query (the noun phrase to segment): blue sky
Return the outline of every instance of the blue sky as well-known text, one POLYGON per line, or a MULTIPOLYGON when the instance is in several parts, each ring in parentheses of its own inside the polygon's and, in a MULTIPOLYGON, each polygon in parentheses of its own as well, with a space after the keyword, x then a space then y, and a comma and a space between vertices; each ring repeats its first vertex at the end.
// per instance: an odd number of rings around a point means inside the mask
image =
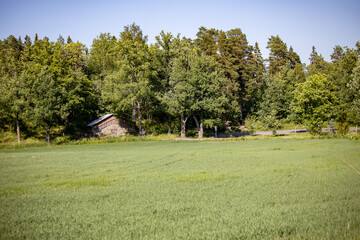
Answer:
POLYGON ((208 1, 184 0, 174 1, 170 0, 146 1, 140 0, 130 1, 90 0, 86 1, 66 0, 53 1, 49 0, 0 0, 0 39, 4 39, 11 34, 17 36, 29 35, 33 38, 36 32, 41 38, 47 36, 55 42, 60 33, 65 39, 69 34, 74 41, 79 41, 90 47, 93 39, 101 33, 108 32, 118 37, 124 26, 134 22, 142 28, 144 34, 148 35, 149 43, 153 43, 160 31, 171 32, 175 35, 180 32, 182 36, 194 38, 200 26, 225 30, 240 28, 245 33, 250 44, 259 43, 264 58, 268 57, 266 46, 268 39, 271 35, 279 35, 288 46, 292 45, 294 49, 300 56, 302 61, 307 63, 313 44, 317 49, 318 53, 322 54, 328 62, 335 45, 354 47, 356 42, 360 40, 360 0, 321 0, 303 1, 281 0, 268 1, 262 0, 228 0, 208 1))

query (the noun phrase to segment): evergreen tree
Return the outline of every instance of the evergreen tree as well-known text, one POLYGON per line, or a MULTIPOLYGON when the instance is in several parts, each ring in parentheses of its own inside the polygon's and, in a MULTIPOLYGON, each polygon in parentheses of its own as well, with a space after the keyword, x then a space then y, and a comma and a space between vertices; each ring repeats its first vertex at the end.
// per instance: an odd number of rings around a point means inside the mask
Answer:
MULTIPOLYGON (((218 61, 228 80, 227 85, 227 93, 231 95, 237 99, 238 105, 238 111, 230 113, 233 117, 238 117, 239 123, 243 121, 245 116, 244 111, 244 106, 249 92, 247 87, 252 85, 247 82, 251 80, 251 75, 249 72, 249 67, 248 63, 251 55, 251 48, 248 44, 245 33, 244 35, 240 29, 233 29, 226 32, 220 31, 219 36, 219 52, 220 56, 218 61)), ((231 118, 231 116, 227 116, 231 118)))
POLYGON ((261 94, 261 88, 264 82, 264 64, 258 44, 256 42, 255 47, 249 45, 246 39, 246 35, 242 33, 240 29, 233 29, 226 32, 213 29, 208 29, 201 27, 197 35, 195 42, 201 50, 203 54, 213 57, 219 66, 225 73, 228 80, 226 91, 229 96, 236 100, 238 107, 236 111, 229 112, 225 118, 228 120, 236 118, 240 123, 248 113, 249 114, 255 111, 258 100, 261 94))
POLYGON ((208 56, 216 56, 218 53, 218 39, 219 31, 215 29, 207 29, 204 27, 200 27, 198 32, 197 35, 197 39, 195 39, 195 41, 196 45, 200 48, 203 53, 208 56))
POLYGON ((290 46, 288 54, 288 58, 290 63, 290 66, 293 70, 296 66, 296 65, 300 64, 301 66, 301 61, 299 55, 295 52, 294 51, 292 46, 290 46))
POLYGON ((248 60, 248 71, 249 79, 246 83, 246 94, 244 98, 244 111, 246 115, 250 115, 256 113, 259 107, 259 103, 265 87, 265 69, 264 60, 261 54, 258 43, 256 42, 254 47, 251 47, 250 56, 248 60))
POLYGON ((334 62, 341 62, 341 61, 343 57, 344 52, 342 47, 338 45, 336 45, 333 50, 334 50, 332 54, 331 55, 331 60, 334 62))
POLYGON ((317 53, 315 46, 313 46, 312 49, 309 60, 310 60, 310 63, 307 67, 307 71, 309 76, 317 74, 328 74, 330 70, 330 65, 329 63, 325 61, 323 57, 317 53))
POLYGON ((67 44, 69 44, 73 42, 70 36, 68 36, 67 39, 67 44))
MULTIPOLYGON (((288 52, 286 43, 284 43, 278 35, 276 36, 272 36, 270 37, 268 42, 267 47, 270 51, 269 58, 269 71, 270 75, 275 74, 280 74, 281 68, 287 64, 288 60, 288 52)), ((292 58, 296 57, 294 53, 292 58)), ((296 62, 296 59, 293 60, 296 62)))
POLYGON ((57 40, 57 43, 61 43, 59 44, 63 45, 65 44, 65 40, 60 34, 57 40))

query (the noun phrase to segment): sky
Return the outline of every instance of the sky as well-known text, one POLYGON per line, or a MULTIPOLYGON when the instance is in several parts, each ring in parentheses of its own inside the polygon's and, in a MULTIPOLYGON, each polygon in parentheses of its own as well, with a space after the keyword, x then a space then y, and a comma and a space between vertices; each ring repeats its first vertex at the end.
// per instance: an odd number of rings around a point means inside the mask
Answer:
POLYGON ((27 34, 33 39, 36 32, 40 38, 47 36, 52 41, 56 41, 60 34, 64 37, 71 36, 72 40, 84 43, 87 47, 91 47, 92 41, 101 33, 109 33, 117 37, 123 30, 124 26, 135 23, 140 26, 144 34, 148 36, 148 43, 155 43, 155 38, 162 30, 190 38, 195 39, 199 27, 213 28, 226 31, 235 28, 239 28, 246 34, 249 44, 253 45, 258 42, 264 58, 268 58, 269 51, 265 48, 269 37, 279 35, 288 47, 292 46, 303 62, 308 64, 312 46, 328 61, 335 45, 346 46, 354 48, 357 41, 360 41, 360 0, 354 0, 252 0, 209 0, 205 1, 201 0, 155 0, 151 1, 139 0, 86 0, 0 0, 0 40, 4 39, 11 35, 24 38, 27 34))

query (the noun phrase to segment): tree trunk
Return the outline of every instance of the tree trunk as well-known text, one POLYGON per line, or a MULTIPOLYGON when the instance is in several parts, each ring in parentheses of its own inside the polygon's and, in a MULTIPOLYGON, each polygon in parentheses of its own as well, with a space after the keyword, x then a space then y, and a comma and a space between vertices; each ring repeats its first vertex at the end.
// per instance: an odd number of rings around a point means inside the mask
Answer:
POLYGON ((280 71, 281 64, 280 63, 281 56, 279 55, 278 55, 278 73, 279 77, 281 72, 280 71))
POLYGON ((17 137, 17 141, 19 144, 21 140, 20 135, 20 126, 18 116, 16 119, 16 127, 17 137))
POLYGON ((137 103, 138 117, 138 122, 139 132, 139 136, 143 136, 142 122, 141 119, 141 106, 140 102, 137 103))
POLYGON ((168 135, 171 135, 171 117, 172 116, 168 115, 168 135))
POLYGON ((136 107, 134 101, 132 104, 132 119, 135 124, 136 122, 136 107))
POLYGON ((200 122, 198 121, 196 117, 193 117, 195 121, 198 133, 198 138, 203 138, 203 126, 202 117, 200 117, 200 122))
POLYGON ((46 125, 46 142, 49 143, 50 143, 50 127, 47 123, 46 125))
POLYGON ((199 123, 196 117, 194 115, 193 119, 194 118, 196 124, 196 128, 199 133, 199 127, 200 129, 199 123))
POLYGON ((69 129, 70 121, 70 114, 65 118, 64 124, 64 126, 65 124, 64 129, 66 133, 69 129))
POLYGON ((181 115, 181 138, 186 138, 186 122, 188 118, 188 117, 185 118, 182 112, 181 115))

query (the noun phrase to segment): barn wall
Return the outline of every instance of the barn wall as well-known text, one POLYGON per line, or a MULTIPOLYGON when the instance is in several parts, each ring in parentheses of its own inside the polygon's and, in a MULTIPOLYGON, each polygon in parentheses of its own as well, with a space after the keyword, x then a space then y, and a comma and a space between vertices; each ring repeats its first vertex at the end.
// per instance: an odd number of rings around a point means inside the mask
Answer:
POLYGON ((114 116, 112 116, 107 119, 92 127, 92 129, 93 135, 97 136, 104 135, 110 135, 115 136, 124 135, 128 132, 130 131, 130 130, 124 122, 119 122, 117 118, 114 116))

